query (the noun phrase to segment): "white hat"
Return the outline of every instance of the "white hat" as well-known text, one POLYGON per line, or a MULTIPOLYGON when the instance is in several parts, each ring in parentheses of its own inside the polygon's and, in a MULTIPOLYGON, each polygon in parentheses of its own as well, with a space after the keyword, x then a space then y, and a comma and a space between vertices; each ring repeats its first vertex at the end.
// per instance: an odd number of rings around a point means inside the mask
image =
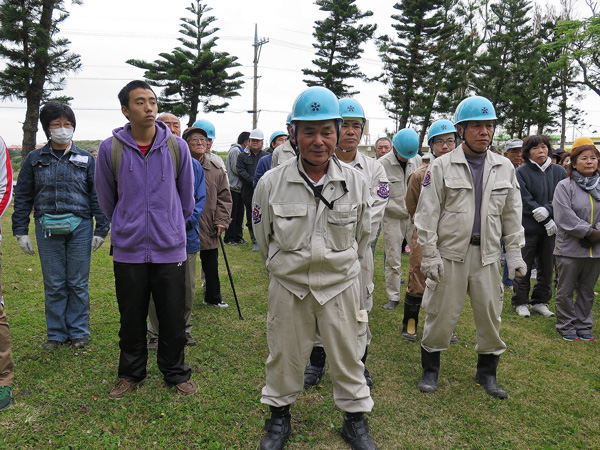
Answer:
POLYGON ((250 134, 249 139, 264 140, 264 135, 262 131, 263 130, 257 129, 253 129, 250 134))
POLYGON ((516 148, 521 148, 523 145, 523 140, 516 138, 506 140, 504 148, 504 152, 506 152, 511 149, 516 148))

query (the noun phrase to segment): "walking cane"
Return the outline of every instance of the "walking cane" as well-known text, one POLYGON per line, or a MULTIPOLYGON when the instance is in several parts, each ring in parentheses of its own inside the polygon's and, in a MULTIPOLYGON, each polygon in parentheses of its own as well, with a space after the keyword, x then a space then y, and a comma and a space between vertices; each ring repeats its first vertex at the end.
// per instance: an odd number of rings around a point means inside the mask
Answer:
POLYGON ((220 243, 228 274, 233 293, 235 300, 239 316, 239 320, 244 320, 241 314, 240 306, 238 300, 236 293, 232 276, 226 255, 226 254, 223 241, 221 235, 219 235, 219 237, 220 243))

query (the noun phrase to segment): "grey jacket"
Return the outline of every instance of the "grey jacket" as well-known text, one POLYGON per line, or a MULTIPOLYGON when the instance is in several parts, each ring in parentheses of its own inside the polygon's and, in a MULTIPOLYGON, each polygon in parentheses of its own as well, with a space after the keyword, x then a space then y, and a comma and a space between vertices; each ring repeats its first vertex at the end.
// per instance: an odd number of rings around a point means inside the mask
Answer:
POLYGON ((232 144, 229 150, 228 155, 226 159, 226 170, 229 183, 229 187, 231 191, 241 192, 242 185, 242 181, 238 175, 236 167, 239 154, 243 151, 238 144, 232 144))
POLYGON ((586 248, 581 245, 580 240, 588 235, 600 222, 600 202, 596 200, 587 192, 580 188, 572 178, 567 178, 558 183, 553 197, 554 220, 558 228, 555 245, 554 255, 578 258, 600 258, 600 242, 595 244, 590 248, 586 248))

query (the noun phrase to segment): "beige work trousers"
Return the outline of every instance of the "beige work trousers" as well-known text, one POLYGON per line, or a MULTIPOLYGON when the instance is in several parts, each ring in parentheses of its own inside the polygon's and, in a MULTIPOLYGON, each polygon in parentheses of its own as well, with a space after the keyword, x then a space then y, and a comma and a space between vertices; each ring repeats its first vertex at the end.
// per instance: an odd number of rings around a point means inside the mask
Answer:
POLYGON ((365 351, 367 332, 367 312, 359 309, 360 283, 359 279, 341 293, 322 305, 310 293, 302 300, 289 291, 272 276, 269 287, 269 309, 267 319, 267 339, 270 353, 266 362, 266 384, 262 391, 261 402, 271 406, 279 407, 292 404, 303 389, 303 374, 315 341, 315 334, 319 331, 327 356, 333 387, 334 402, 344 412, 370 412, 374 404, 364 378, 364 366, 361 360, 365 351))
POLYGON ((388 301, 400 302, 401 276, 402 243, 405 238, 410 242, 414 227, 410 219, 391 219, 384 216, 382 224, 384 249, 386 257, 385 262, 385 269, 386 289, 388 297, 388 301))
POLYGON ((470 296, 476 330, 476 342, 475 351, 479 354, 490 354, 499 355, 505 351, 506 345, 500 338, 499 334, 503 304, 503 294, 501 284, 500 261, 485 266, 481 265, 481 252, 479 246, 470 245, 463 263, 442 258, 444 265, 444 276, 438 284, 427 278, 422 307, 427 312, 421 346, 430 353, 449 349, 450 339, 462 312, 467 294, 470 296))
MULTIPOLYGON (((0 301, 0 386, 11 386, 14 375, 14 366, 12 356, 10 335, 9 330, 9 326, 2 302, 0 301)), ((2 299, 3 292, 2 294, 1 259, 0 260, 0 300, 2 299)))
MULTIPOLYGON (((191 320, 196 288, 196 268, 198 252, 194 253, 188 253, 185 265, 185 302, 184 315, 186 327, 185 328, 185 332, 191 334, 192 326, 191 320)), ((150 338, 158 338, 158 333, 159 325, 154 302, 151 297, 149 305, 149 313, 148 334, 150 338)))

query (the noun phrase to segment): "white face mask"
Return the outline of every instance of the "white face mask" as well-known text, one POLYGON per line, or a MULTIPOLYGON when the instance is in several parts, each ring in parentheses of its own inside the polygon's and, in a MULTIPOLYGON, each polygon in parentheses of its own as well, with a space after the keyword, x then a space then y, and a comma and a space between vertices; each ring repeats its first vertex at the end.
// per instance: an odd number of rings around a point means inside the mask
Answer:
POLYGON ((73 128, 58 128, 56 129, 50 129, 51 136, 51 140, 57 144, 62 145, 68 144, 71 140, 73 136, 74 130, 73 128))

